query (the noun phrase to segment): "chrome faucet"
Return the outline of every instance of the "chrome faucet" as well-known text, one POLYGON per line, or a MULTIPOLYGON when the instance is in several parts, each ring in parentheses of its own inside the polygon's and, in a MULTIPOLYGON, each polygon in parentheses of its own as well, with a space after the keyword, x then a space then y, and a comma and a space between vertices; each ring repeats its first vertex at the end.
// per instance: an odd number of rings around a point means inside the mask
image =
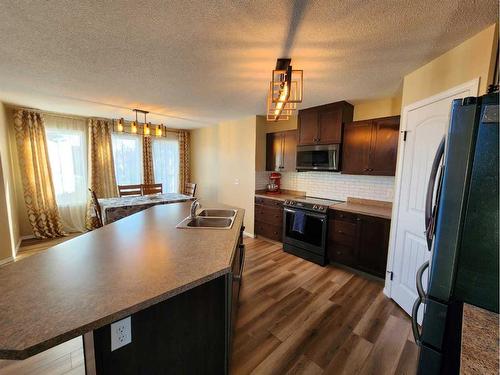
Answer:
POLYGON ((198 208, 201 208, 201 203, 197 200, 199 199, 195 199, 192 203, 191 205, 190 212, 190 218, 192 219, 196 218, 196 212, 198 208))

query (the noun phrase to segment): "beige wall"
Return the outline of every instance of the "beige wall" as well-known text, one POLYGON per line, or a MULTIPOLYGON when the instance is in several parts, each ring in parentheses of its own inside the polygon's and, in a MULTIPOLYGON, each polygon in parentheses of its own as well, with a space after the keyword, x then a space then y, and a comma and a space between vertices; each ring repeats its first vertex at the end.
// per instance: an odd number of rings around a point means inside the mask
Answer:
POLYGON ((20 238, 19 221, 17 211, 16 193, 14 183, 11 152, 10 153, 9 129, 11 122, 10 110, 6 108, 4 104, 0 102, 0 262, 12 256, 18 243, 20 238))
POLYGON ((387 98, 372 100, 361 101, 354 104, 354 109, 353 120, 357 121, 376 118, 383 117, 400 115, 401 111, 401 96, 397 96, 392 98, 387 98))
POLYGON ((478 77, 480 78, 479 95, 486 93, 487 87, 491 82, 494 66, 494 61, 496 57, 496 47, 498 42, 497 25, 492 25, 449 51, 409 74, 405 76, 403 87, 402 107, 410 104, 471 80, 478 77))
POLYGON ((246 209, 245 220, 246 233, 254 234, 254 203, 255 181, 255 161, 256 117, 252 116, 245 119, 223 122, 215 126, 193 130, 191 136, 192 181, 198 183, 197 194, 201 201, 218 202, 246 209))

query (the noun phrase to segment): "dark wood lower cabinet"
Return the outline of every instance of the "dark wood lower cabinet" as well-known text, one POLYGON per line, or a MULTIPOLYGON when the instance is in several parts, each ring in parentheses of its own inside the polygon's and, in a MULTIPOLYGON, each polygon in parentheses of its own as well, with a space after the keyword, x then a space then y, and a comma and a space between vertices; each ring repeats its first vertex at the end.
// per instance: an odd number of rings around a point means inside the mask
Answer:
POLYGON ((258 197, 255 197, 255 234, 262 236, 275 241, 282 241, 283 215, 283 202, 278 200, 258 197))
POLYGON ((374 275, 383 278, 385 277, 390 226, 390 220, 381 218, 333 210, 329 215, 328 252, 330 261, 346 265, 374 275))

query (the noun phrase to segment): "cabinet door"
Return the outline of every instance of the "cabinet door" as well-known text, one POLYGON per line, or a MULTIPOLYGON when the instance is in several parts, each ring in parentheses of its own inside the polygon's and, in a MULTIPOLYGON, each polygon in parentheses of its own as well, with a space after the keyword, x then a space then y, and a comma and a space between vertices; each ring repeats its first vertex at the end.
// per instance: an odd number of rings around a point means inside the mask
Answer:
POLYGON ((284 145, 283 152, 283 166, 282 171, 296 171, 296 158, 297 136, 297 130, 291 130, 289 131, 283 132, 283 136, 284 140, 283 145, 284 145))
POLYGON ((399 116, 373 120, 373 128, 370 155, 369 167, 369 174, 375 175, 394 176, 395 172, 397 156, 397 152, 399 136, 399 124, 400 120, 399 116))
POLYGON ((298 145, 311 145, 317 143, 318 133, 318 114, 317 110, 311 110, 307 110, 299 111, 299 117, 298 128, 299 136, 298 145))
POLYGON ((372 136, 372 120, 360 121, 350 123, 345 125, 344 132, 343 142, 342 149, 343 147, 341 166, 342 173, 347 174, 369 174, 369 163, 370 147, 372 136))
POLYGON ((388 246, 389 236, 390 220, 386 219, 362 215, 358 215, 359 220, 358 223, 358 267, 362 270, 380 277, 385 277, 388 246))
POLYGON ((279 171, 283 169, 283 147, 284 139, 283 132, 278 132, 276 133, 268 133, 266 136, 266 171, 279 171))
POLYGON ((341 143, 342 129, 342 108, 340 107, 331 108, 322 110, 318 113, 318 132, 319 144, 324 144, 341 143))

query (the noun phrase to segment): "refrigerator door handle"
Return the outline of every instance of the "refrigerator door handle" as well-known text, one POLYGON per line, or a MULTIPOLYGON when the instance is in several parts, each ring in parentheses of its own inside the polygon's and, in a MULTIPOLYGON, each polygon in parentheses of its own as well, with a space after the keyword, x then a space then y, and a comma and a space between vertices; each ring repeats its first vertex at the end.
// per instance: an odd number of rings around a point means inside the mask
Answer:
POLYGON ((425 271, 429 266, 429 261, 426 261, 418 270, 416 274, 416 285, 418 296, 413 306, 412 311, 412 329, 415 341, 419 346, 421 342, 421 335, 418 326, 418 313, 420 306, 423 301, 425 304, 425 292, 423 288, 422 281, 422 276, 425 271))
POLYGON ((425 219, 426 237, 427 245, 430 252, 432 246, 433 228, 433 207, 432 207, 434 191, 436 180, 441 160, 444 154, 445 144, 445 137, 443 137, 439 145, 433 161, 427 189, 425 209, 425 219))
POLYGON ((416 300, 413 306, 412 311, 411 320, 412 318, 412 330, 415 342, 419 347, 421 344, 421 335, 419 329, 417 320, 418 312, 420 306, 422 302, 422 300, 419 296, 416 300))
POLYGON ((425 300, 425 292, 423 288, 422 281, 422 277, 424 272, 429 266, 429 261, 426 261, 418 270, 416 274, 416 286, 418 294, 421 300, 425 300))

